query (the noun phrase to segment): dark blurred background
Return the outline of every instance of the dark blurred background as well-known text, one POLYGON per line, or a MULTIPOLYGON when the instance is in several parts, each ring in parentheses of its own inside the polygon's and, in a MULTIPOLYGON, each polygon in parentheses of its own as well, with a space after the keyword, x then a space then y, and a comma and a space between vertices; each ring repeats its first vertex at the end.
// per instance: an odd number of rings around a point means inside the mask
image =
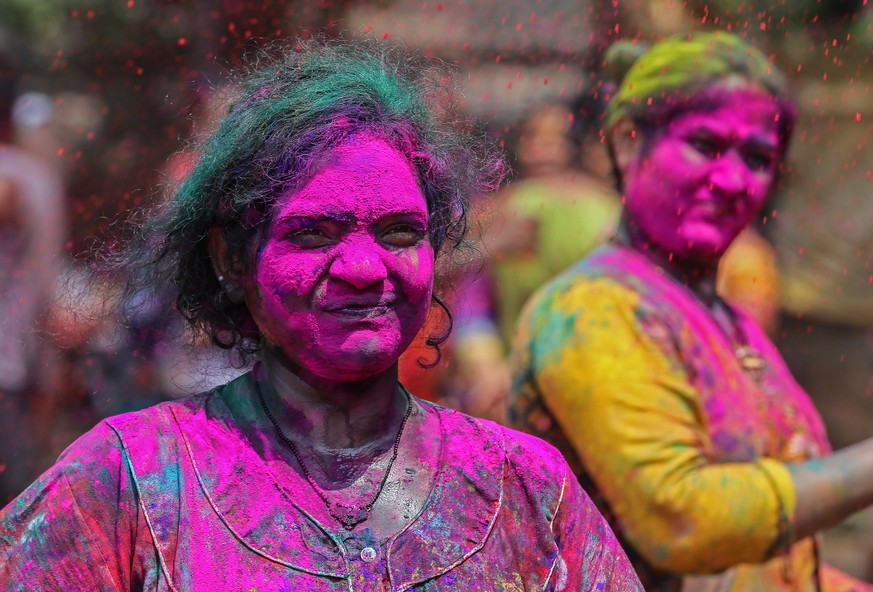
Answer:
MULTIPOLYGON (((129 210, 162 201, 192 165, 190 143, 208 133, 232 87, 226 74, 272 40, 313 33, 366 32, 378 38, 395 37, 460 66, 468 109, 508 149, 520 183, 532 178, 569 195, 610 191, 597 117, 610 89, 603 84, 602 55, 613 40, 629 38, 645 42, 702 28, 731 30, 758 44, 789 77, 801 113, 787 173, 757 226, 752 250, 765 257, 738 255, 740 272, 730 288, 756 308, 797 376, 821 410, 837 448, 873 435, 873 178, 873 11, 866 0, 497 0, 473 2, 301 0, 0 0, 0 320, 0 505, 17 495, 75 438, 104 417, 204 389, 237 373, 226 355, 190 338, 161 311, 144 306, 132 325, 123 326, 98 312, 117 295, 111 288, 90 289, 86 269, 95 245, 112 246, 119 238, 112 222, 124 218, 129 210), (750 262, 773 260, 772 269, 750 262), (563 113, 551 120, 541 114, 563 113)), ((862 515, 828 536, 825 557, 856 575, 870 579, 873 550, 873 518, 862 515)), ((452 404, 461 389, 471 397, 503 387, 500 379, 474 386, 450 354, 433 374, 407 376, 423 395, 452 404)), ((491 205, 482 207, 480 235, 492 241, 497 252, 532 239, 523 226, 495 226, 491 205)))

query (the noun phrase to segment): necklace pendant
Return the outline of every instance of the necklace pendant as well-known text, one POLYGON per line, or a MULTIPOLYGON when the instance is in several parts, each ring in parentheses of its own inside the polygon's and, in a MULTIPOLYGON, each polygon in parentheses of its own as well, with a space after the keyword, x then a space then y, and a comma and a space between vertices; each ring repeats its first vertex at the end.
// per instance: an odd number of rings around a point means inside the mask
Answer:
POLYGON ((760 379, 766 367, 766 362, 762 355, 755 349, 749 346, 745 345, 737 348, 735 352, 742 369, 753 377, 756 381, 760 379))
POLYGON ((348 530, 352 530, 358 524, 368 519, 369 513, 365 508, 339 502, 332 502, 328 508, 330 515, 342 524, 348 530))

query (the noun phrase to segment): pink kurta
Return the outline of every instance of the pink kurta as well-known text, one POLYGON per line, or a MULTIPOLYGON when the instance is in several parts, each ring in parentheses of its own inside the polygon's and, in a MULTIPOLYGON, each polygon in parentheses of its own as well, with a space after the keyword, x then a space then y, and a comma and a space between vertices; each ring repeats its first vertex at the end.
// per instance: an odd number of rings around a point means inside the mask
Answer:
POLYGON ((610 590, 619 592, 643 590, 612 533, 556 449, 535 438, 417 400, 422 412, 437 418, 442 427, 441 460, 425 507, 409 526, 386 541, 370 540, 369 531, 349 533, 329 522, 323 504, 305 480, 284 463, 271 459, 239 429, 243 421, 230 408, 254 411, 252 379, 250 373, 207 394, 108 419, 73 444, 52 469, 0 513, 0 590, 256 590, 260 592, 311 590, 610 590))

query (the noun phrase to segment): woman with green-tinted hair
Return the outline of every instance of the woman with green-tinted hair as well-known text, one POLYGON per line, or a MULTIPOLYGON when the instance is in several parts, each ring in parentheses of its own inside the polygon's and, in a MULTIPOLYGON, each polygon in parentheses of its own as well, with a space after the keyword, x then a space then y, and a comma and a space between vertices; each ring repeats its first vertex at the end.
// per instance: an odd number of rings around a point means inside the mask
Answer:
MULTIPOLYGON (((462 239, 469 196, 494 189, 504 174, 503 159, 460 113, 451 70, 395 43, 356 39, 304 42, 244 79, 241 93, 167 208, 146 219, 142 240, 116 264, 132 274, 131 295, 142 285, 172 287, 178 312, 220 346, 256 359, 252 371, 207 393, 107 419, 68 448, 53 467, 0 513, 0 589, 7 591, 404 591, 643 591, 625 553, 557 450, 536 438, 430 404, 413 396, 398 382, 398 358, 420 330, 433 300, 435 259, 462 239)), ((445 330, 427 341, 436 347, 448 337, 445 330)))
POLYGON ((753 222, 781 172, 795 116, 782 75, 763 54, 730 33, 701 33, 665 39, 644 53, 626 43, 608 51, 609 67, 631 64, 608 106, 605 132, 624 208, 617 237, 541 289, 527 305, 516 336, 510 413, 514 426, 549 440, 561 450, 618 535, 647 590, 796 591, 872 589, 820 562, 816 533, 873 503, 873 440, 832 455, 818 411, 792 377, 772 343, 746 312, 725 302, 715 291, 716 270, 723 254, 741 231, 753 222))

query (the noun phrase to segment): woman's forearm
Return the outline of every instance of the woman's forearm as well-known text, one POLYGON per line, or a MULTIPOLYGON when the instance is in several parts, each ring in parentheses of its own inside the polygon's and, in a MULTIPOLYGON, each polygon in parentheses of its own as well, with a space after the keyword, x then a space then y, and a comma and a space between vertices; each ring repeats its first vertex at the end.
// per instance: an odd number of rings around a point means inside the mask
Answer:
POLYGON ((869 439, 837 452, 831 456, 788 466, 795 486, 797 500, 792 526, 793 540, 799 540, 838 523, 852 514, 873 504, 873 439, 869 439))

